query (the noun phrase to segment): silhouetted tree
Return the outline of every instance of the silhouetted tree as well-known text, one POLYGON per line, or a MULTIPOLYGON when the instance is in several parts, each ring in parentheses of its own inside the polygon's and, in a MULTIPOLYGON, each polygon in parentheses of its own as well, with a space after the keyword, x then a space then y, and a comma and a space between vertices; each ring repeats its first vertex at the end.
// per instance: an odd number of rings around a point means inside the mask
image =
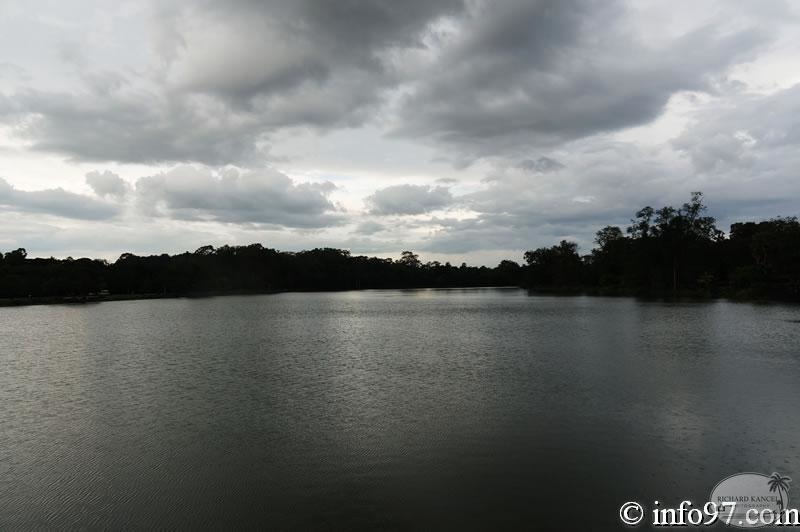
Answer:
POLYGON ((23 248, 19 248, 15 250, 8 252, 4 254, 4 260, 7 264, 12 265, 18 265, 23 264, 27 255, 27 251, 23 248))
POLYGON ((403 251, 400 258, 398 262, 403 265, 408 267, 419 268, 422 264, 417 254, 415 254, 411 251, 403 251))
POLYGON ((627 232, 634 238, 646 238, 650 236, 651 224, 654 213, 653 207, 647 206, 635 213, 635 218, 631 220, 631 226, 628 227, 627 232))
POLYGON ((529 269, 529 283, 535 287, 575 287, 581 285, 581 271, 582 261, 577 252, 577 243, 562 240, 558 245, 547 248, 539 248, 533 251, 525 252, 524 257, 529 269))
POLYGON ((616 226, 607 226, 596 233, 595 243, 599 246, 599 250, 602 251, 606 250, 608 246, 614 242, 618 241, 624 237, 622 230, 616 226))

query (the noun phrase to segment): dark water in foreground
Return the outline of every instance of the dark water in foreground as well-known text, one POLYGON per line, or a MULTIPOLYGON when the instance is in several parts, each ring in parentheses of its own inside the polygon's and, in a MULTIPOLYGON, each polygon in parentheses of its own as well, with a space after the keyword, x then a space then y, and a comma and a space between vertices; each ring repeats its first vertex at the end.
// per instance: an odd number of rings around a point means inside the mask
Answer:
POLYGON ((800 307, 727 303, 668 303, 585 297, 532 297, 516 289, 315 293, 0 309, 0 529, 200 528, 385 529, 538 529, 561 523, 561 529, 616 529, 618 505, 630 499, 674 505, 685 498, 704 503, 714 485, 727 475, 747 471, 800 475, 800 307))

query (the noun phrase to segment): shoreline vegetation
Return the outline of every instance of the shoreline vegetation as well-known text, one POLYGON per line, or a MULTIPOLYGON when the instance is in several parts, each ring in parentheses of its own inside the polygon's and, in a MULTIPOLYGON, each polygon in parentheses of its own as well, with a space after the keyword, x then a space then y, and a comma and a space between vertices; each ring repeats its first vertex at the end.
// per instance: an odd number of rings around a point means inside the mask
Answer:
POLYGON ((0 306, 83 303, 137 299, 369 289, 452 288, 518 286, 539 293, 686 299, 727 298, 737 300, 800 301, 800 225, 796 217, 734 223, 727 235, 717 228, 715 218, 707 216, 702 193, 696 191, 682 207, 641 208, 624 232, 619 226, 607 226, 596 232, 595 247, 589 254, 579 255, 577 243, 563 240, 557 245, 524 252, 522 264, 505 259, 495 267, 443 264, 436 261, 423 263, 415 253, 405 250, 398 260, 353 255, 345 249, 321 248, 298 252, 283 252, 256 244, 242 246, 202 247, 191 253, 139 256, 125 252, 114 263, 96 259, 29 258, 23 247, 0 255, 0 306))

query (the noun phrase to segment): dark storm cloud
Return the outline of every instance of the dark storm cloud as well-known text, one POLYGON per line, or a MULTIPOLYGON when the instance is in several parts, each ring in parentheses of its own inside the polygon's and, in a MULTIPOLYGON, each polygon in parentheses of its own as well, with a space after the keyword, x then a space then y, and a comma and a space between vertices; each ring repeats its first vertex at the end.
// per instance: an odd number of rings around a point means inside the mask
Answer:
POLYGON ((4 179, 0 178, 0 210, 46 214, 68 218, 87 220, 100 220, 112 218, 120 212, 119 207, 83 195, 72 193, 60 188, 32 191, 18 190, 4 179))
POLYGON ((656 47, 638 39, 625 24, 626 11, 620 2, 579 0, 557 2, 518 1, 480 4, 449 47, 445 48, 405 102, 402 112, 405 121, 398 130, 400 134, 429 136, 477 157, 523 150, 531 143, 547 145, 649 122, 660 114, 670 95, 683 90, 706 90, 714 74, 745 58, 766 38, 756 29, 722 33, 713 27, 704 27, 656 47))
POLYGON ((453 203, 453 197, 448 188, 440 186, 434 187, 423 185, 413 185, 405 184, 387 187, 377 191, 369 196, 365 200, 372 214, 382 215, 405 214, 409 215, 425 213, 447 207, 453 203))
MULTIPOLYGON (((420 46, 430 24, 441 17, 460 13, 464 7, 464 0, 409 0, 401 2, 390 0, 368 0, 337 2, 310 0, 280 1, 234 0, 207 0, 202 3, 210 20, 223 31, 243 30, 246 34, 237 37, 252 48, 237 59, 246 67, 261 66, 254 75, 246 77, 232 76, 241 83, 230 83, 231 77, 225 74, 236 73, 237 65, 228 63, 212 76, 200 76, 209 83, 203 88, 215 89, 233 98, 250 97, 279 90, 286 90, 307 82, 324 83, 336 76, 338 70, 353 68, 375 74, 374 82, 381 84, 384 76, 391 79, 393 66, 379 54, 391 49, 420 46), (278 45, 278 49, 271 49, 268 45, 278 45), (278 51, 283 57, 275 57, 278 51)), ((189 39, 184 35, 171 41, 185 44, 189 39)))
POLYGON ((712 76, 745 57, 763 40, 761 34, 746 30, 724 32, 708 26, 655 46, 636 37, 628 7, 617 1, 581 0, 510 0, 499 2, 448 0, 274 1, 238 0, 204 0, 194 3, 173 1, 156 3, 150 34, 143 36, 158 55, 145 70, 119 69, 120 74, 70 62, 84 86, 80 89, 56 91, 20 90, 0 98, 0 120, 14 123, 35 149, 62 153, 79 160, 151 163, 173 161, 246 165, 262 160, 271 134, 283 128, 306 126, 324 130, 360 126, 368 121, 390 125, 396 134, 432 139, 465 165, 476 157, 513 154, 516 159, 528 157, 527 149, 648 122, 659 115, 669 97, 677 91, 706 89, 712 76))
POLYGON ((205 0, 198 3, 168 2, 156 4, 151 34, 143 35, 161 56, 147 70, 134 73, 121 67, 118 73, 99 71, 87 62, 76 65, 71 54, 68 64, 82 81, 84 89, 68 91, 22 90, 9 95, 9 103, 0 102, 0 121, 21 123, 17 130, 38 150, 63 153, 77 160, 151 163, 164 161, 195 162, 220 165, 252 163, 264 157, 261 144, 269 134, 283 127, 309 126, 321 129, 357 126, 376 115, 385 91, 402 83, 392 54, 420 46, 433 21, 462 9, 462 0, 416 0, 405 2, 378 0, 356 2, 205 0))
POLYGON ((295 184, 289 177, 276 171, 268 170, 241 173, 235 170, 227 170, 218 175, 208 170, 187 166, 182 166, 161 174, 140 178, 136 184, 136 198, 142 211, 151 215, 183 220, 259 224, 298 228, 314 228, 335 225, 342 222, 335 206, 326 196, 336 188, 331 182, 295 184))
POLYGON ((287 1, 223 0, 205 0, 200 11, 195 6, 179 8, 162 23, 162 32, 176 34, 167 39, 176 48, 166 54, 171 58, 168 76, 172 90, 211 95, 233 109, 254 114, 263 133, 284 127, 307 126, 324 129, 359 126, 379 113, 385 92, 404 82, 393 56, 406 49, 420 47, 432 24, 442 17, 461 12, 463 0, 369 0, 338 2, 310 0, 287 1))

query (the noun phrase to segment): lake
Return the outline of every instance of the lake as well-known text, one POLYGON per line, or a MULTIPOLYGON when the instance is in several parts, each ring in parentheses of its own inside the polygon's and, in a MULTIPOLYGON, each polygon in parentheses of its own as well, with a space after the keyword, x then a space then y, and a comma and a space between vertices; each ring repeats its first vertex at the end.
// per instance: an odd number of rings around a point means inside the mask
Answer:
MULTIPOLYGON (((519 289, 466 289, 309 293, 113 302, 90 305, 0 308, 0 529, 209 528, 331 529, 535 529, 560 524, 563 529, 618 529, 618 509, 627 500, 676 506, 684 498, 702 504, 720 479, 744 471, 800 476, 800 307, 726 302, 658 302, 623 298, 531 296, 519 289)), ((789 506, 800 507, 800 495, 789 506)))

